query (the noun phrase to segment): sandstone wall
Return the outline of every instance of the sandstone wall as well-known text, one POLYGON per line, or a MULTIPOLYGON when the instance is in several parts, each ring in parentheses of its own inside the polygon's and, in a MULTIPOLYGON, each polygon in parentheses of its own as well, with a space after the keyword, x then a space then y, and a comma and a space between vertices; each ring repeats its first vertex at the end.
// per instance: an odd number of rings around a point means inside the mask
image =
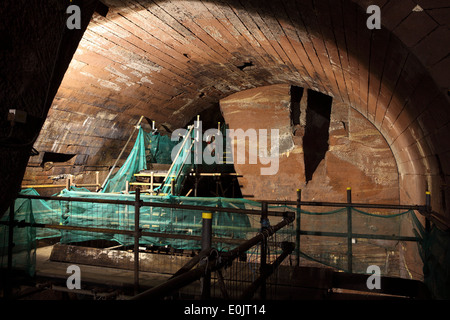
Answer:
POLYGON ((289 85, 274 85, 239 92, 221 100, 220 104, 225 120, 231 129, 278 129, 280 133, 280 147, 279 170, 276 175, 261 175, 260 168, 269 166, 260 163, 252 165, 235 163, 235 170, 244 176, 241 180, 243 194, 258 199, 296 199, 296 189, 302 189, 302 198, 308 201, 346 201, 346 189, 351 186, 354 201, 378 203, 399 203, 399 182, 396 162, 392 153, 384 138, 374 126, 358 112, 345 103, 332 103, 329 128, 328 150, 314 172, 311 180, 306 183, 303 141, 306 124, 307 100, 308 91, 305 90, 300 103, 300 124, 294 127, 291 118, 291 98, 289 85))

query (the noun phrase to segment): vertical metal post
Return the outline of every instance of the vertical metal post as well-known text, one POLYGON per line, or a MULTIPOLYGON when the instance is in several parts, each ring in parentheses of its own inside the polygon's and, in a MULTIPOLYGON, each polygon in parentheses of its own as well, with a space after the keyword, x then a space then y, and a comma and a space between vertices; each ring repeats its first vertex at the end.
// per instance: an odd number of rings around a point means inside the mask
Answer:
POLYGON ((72 177, 73 179, 72 175, 69 174, 67 177, 66 182, 66 189, 69 190, 70 190, 72 183, 72 177))
POLYGON ((427 216, 425 222, 425 228, 426 232, 430 232, 431 230, 431 222, 429 217, 431 213, 432 209, 431 208, 431 193, 428 191, 426 191, 426 206, 427 216))
POLYGON ((154 173, 152 170, 150 178, 150 189, 151 195, 153 195, 154 187, 154 173))
MULTIPOLYGON (((265 236, 261 242, 261 249, 260 274, 264 274, 266 270, 267 264, 267 254, 268 240, 265 236)), ((261 231, 263 232, 269 227, 268 212, 268 206, 267 202, 262 202, 261 205, 262 212, 261 213, 261 231)), ((260 297, 263 300, 267 299, 266 298, 266 280, 264 279, 261 284, 260 297)))
POLYGON ((351 206, 352 200, 351 193, 351 189, 349 186, 347 189, 347 203, 349 204, 347 207, 347 238, 348 250, 347 254, 348 266, 348 272, 352 273, 352 210, 351 206))
POLYGON ((171 191, 172 195, 176 196, 174 195, 176 195, 175 192, 175 179, 173 178, 171 178, 171 191))
POLYGON ((139 248, 140 230, 139 226, 140 222, 140 209, 141 205, 140 194, 140 187, 136 188, 135 199, 135 219, 134 224, 135 222, 134 235, 134 288, 135 294, 138 294, 139 290, 139 248))
POLYGON ((297 189, 297 204, 296 223, 296 250, 295 248, 296 254, 296 265, 300 267, 300 240, 301 220, 301 189, 297 189))
POLYGON ((198 185, 199 181, 198 174, 198 169, 196 165, 195 168, 195 182, 194 193, 194 197, 197 197, 198 191, 198 185))
MULTIPOLYGON (((212 242, 212 213, 202 213, 202 241, 201 245, 202 251, 211 250, 212 242)), ((201 279, 201 295, 203 300, 210 299, 211 295, 211 272, 206 268, 207 260, 203 260, 200 264, 200 266, 205 266, 205 272, 201 279)), ((205 259, 209 259, 209 255, 207 255, 205 259)))

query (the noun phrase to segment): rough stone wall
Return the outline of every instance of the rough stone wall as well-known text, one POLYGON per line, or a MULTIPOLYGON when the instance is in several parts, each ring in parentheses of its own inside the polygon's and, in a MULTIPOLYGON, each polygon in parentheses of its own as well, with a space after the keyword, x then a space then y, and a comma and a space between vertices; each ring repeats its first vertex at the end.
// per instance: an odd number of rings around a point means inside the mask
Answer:
MULTIPOLYGON (((328 132, 328 149, 315 170, 310 181, 306 182, 304 139, 308 124, 308 95, 317 94, 304 89, 299 105, 292 100, 290 85, 272 85, 239 92, 221 100, 220 105, 225 120, 231 129, 280 129, 280 153, 279 172, 272 176, 261 176, 260 168, 268 166, 263 164, 238 164, 234 155, 235 171, 244 176, 239 181, 242 186, 242 193, 251 199, 296 200, 296 188, 302 189, 302 201, 346 202, 346 187, 352 187, 352 198, 353 202, 400 204, 399 174, 397 168, 397 163, 389 146, 377 128, 358 112, 344 103, 332 102, 328 132), (299 119, 292 119, 292 108, 300 107, 299 119)), ((369 264, 377 264, 385 275, 417 279, 422 279, 422 263, 418 254, 417 245, 407 242, 358 239, 353 248, 353 268, 358 272, 364 272, 369 264)), ((347 239, 326 237, 302 236, 301 251, 314 256, 321 261, 328 260, 333 265, 346 266, 347 239)), ((356 215, 353 219, 353 226, 357 233, 373 233, 375 227, 378 234, 398 234, 412 236, 411 220, 405 219, 384 224, 379 222, 374 226, 362 216, 356 215)), ((346 232, 346 218, 339 214, 317 219, 304 217, 302 221, 302 230, 346 232)), ((303 207, 307 211, 329 211, 337 208, 317 207, 303 207)), ((396 213, 391 210, 365 209, 372 212, 383 213, 396 213)), ((311 261, 302 259, 302 265, 310 265, 311 261)), ((246 160, 249 155, 249 145, 247 145, 246 160)))
POLYGON ((40 1, 36 0, 26 1, 5 0, 0 6, 0 115, 0 168, 1 172, 0 187, 0 217, 12 202, 20 190, 21 181, 24 175, 33 146, 45 121, 53 99, 60 85, 72 57, 97 5, 97 0, 79 0, 75 3, 81 7, 80 29, 68 30, 66 26, 67 15, 66 10, 68 4, 58 0, 40 1), (8 109, 16 109, 26 113, 26 123, 16 123, 12 125, 7 119, 8 109))
POLYGON ((303 139, 306 126, 307 99, 308 91, 304 92, 300 105, 300 124, 294 128, 290 116, 291 106, 290 85, 274 85, 239 92, 221 100, 220 105, 225 120, 231 129, 280 129, 280 151, 279 172, 275 175, 261 175, 260 168, 269 166, 259 163, 254 165, 234 163, 236 171, 244 176, 240 181, 243 186, 242 191, 244 195, 252 196, 256 199, 283 199, 296 200, 296 188, 302 189, 302 198, 308 201, 346 201, 346 189, 351 186, 354 201, 378 203, 399 203, 399 182, 396 162, 391 151, 384 138, 374 126, 358 112, 344 103, 333 103, 331 109, 328 143, 329 147, 323 159, 317 167, 311 180, 307 183, 305 177, 303 139))

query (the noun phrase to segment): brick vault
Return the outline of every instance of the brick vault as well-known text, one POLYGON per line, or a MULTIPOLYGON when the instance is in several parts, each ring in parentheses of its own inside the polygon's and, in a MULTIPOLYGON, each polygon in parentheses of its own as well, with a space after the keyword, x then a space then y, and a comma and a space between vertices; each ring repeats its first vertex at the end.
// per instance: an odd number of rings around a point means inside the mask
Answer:
MULTIPOLYGON (((287 109, 294 107, 289 87, 302 88, 307 92, 319 92, 332 98, 330 143, 336 140, 337 130, 351 130, 350 118, 365 124, 358 127, 358 137, 371 137, 375 134, 382 138, 383 150, 391 160, 387 167, 370 164, 372 172, 389 173, 388 193, 395 189, 395 197, 383 197, 379 199, 408 204, 424 204, 425 191, 431 191, 434 210, 450 218, 448 205, 450 193, 446 185, 450 171, 449 75, 450 57, 449 7, 446 0, 345 0, 213 1, 83 0, 70 2, 81 6, 81 29, 69 30, 66 26, 68 1, 15 1, 3 2, 0 8, 1 19, 0 76, 1 91, 0 198, 2 214, 14 198, 22 183, 48 183, 60 175, 71 172, 91 180, 92 172, 99 171, 104 177, 142 115, 155 122, 161 131, 169 131, 187 125, 196 115, 221 105, 226 120, 231 96, 260 88, 282 88, 284 93, 278 99, 287 109), (376 3, 381 9, 381 29, 368 30, 366 7, 376 3), (6 118, 9 108, 27 112, 27 122, 11 124, 6 118), (44 157, 61 156, 63 165, 43 169, 44 157), (31 156, 33 147, 40 155, 31 156)), ((291 130, 293 151, 302 129, 300 122, 292 123, 287 110, 285 126, 300 126, 297 131, 291 130)), ((273 112, 258 113, 259 121, 269 127, 278 123, 273 112)), ((343 160, 330 153, 324 162, 329 168, 343 160)), ((289 176, 294 166, 282 164, 279 174, 289 176)), ((310 174, 311 185, 316 183, 315 198, 321 198, 320 186, 310 174)), ((315 172, 325 178, 324 168, 317 164, 315 172)), ((362 202, 375 194, 360 193, 362 202)), ((271 189, 270 198, 283 197, 271 189)), ((256 112, 250 109, 242 111, 244 116, 256 112)), ((306 183, 305 176, 299 175, 299 184, 306 183)), ((344 196, 346 182, 340 184, 344 196)), ((345 161, 358 162, 347 157, 345 161)), ((324 198, 330 190, 324 190, 324 198)))

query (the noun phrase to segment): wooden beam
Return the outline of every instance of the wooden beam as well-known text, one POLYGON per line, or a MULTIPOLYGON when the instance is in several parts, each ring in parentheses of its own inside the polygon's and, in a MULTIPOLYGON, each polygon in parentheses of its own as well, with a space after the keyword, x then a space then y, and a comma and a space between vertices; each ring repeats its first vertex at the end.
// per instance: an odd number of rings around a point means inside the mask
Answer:
POLYGON ((33 188, 63 188, 67 186, 65 185, 59 185, 49 184, 47 185, 22 185, 21 187, 22 189, 33 188))

